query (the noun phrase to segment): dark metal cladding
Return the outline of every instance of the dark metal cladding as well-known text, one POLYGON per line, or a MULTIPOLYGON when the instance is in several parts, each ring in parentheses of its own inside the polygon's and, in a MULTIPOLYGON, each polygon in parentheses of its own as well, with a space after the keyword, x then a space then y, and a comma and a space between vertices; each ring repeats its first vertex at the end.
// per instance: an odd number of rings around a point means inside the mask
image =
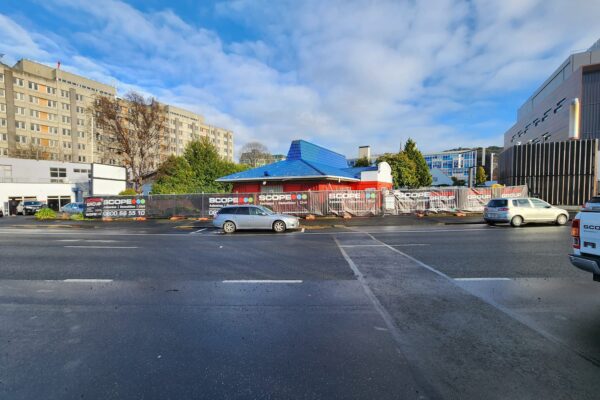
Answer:
POLYGON ((499 182, 508 185, 528 185, 531 195, 539 197, 553 204, 562 205, 581 205, 597 192, 598 171, 597 166, 598 139, 586 139, 569 141, 527 144, 510 147, 500 154, 499 161, 499 182))

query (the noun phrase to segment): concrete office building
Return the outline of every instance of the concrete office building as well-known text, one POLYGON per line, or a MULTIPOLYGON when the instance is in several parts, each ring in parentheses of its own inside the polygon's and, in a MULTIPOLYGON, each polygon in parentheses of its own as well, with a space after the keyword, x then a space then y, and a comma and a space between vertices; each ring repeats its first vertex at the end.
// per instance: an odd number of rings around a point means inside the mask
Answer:
POLYGON ((598 173, 597 169, 598 151, 598 140, 600 136, 600 40, 586 51, 570 55, 532 95, 524 103, 517 112, 517 121, 504 135, 504 150, 500 157, 500 182, 512 185, 527 184, 531 192, 554 204, 580 205, 597 192, 598 173))
MULTIPOLYGON (((21 60, 11 67, 0 62, 0 156, 88 163, 93 162, 120 166, 121 161, 117 152, 108 144, 110 140, 93 122, 92 114, 88 111, 95 96, 117 97, 117 93, 114 87, 77 75, 28 60, 21 60)), ((187 143, 203 136, 208 137, 215 145, 223 158, 233 161, 233 132, 207 124, 202 116, 171 105, 165 105, 166 117, 168 121, 157 159, 157 163, 171 154, 181 154, 187 143)))
POLYGON ((477 150, 471 149, 462 149, 464 150, 447 151, 436 153, 428 153, 423 155, 430 170, 437 169, 439 170, 449 177, 455 177, 456 179, 468 182, 469 176, 469 170, 477 165, 477 150))

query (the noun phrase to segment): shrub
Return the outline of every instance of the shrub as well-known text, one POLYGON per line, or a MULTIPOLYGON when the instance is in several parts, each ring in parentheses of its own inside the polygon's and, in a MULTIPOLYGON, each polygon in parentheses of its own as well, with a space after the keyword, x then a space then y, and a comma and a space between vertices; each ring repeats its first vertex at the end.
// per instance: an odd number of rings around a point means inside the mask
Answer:
POLYGON ((53 210, 49 208, 41 208, 35 215, 36 219, 39 220, 46 220, 55 219, 56 217, 56 212, 53 210))
POLYGON ((127 188, 119 193, 120 196, 134 196, 138 194, 135 189, 131 188, 127 188))
POLYGON ((78 213, 70 216, 70 218, 71 220, 80 221, 84 220, 85 218, 83 214, 84 213, 78 213))

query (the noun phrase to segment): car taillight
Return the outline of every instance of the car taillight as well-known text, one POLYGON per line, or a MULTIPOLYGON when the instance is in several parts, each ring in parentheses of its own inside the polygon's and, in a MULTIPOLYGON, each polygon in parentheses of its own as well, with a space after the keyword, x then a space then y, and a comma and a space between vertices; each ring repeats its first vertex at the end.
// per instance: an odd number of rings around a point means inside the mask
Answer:
POLYGON ((503 207, 498 209, 500 211, 509 211, 509 208, 503 207))
POLYGON ((578 219, 573 219, 571 229, 571 235, 573 239, 573 248, 576 249, 580 249, 580 220, 578 219))

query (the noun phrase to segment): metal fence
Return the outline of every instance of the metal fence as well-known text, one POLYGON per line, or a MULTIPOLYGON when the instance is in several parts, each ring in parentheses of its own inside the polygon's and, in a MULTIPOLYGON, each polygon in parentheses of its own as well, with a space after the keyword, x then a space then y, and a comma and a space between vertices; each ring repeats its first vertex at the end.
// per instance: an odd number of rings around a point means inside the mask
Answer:
POLYGON ((174 216, 193 217, 212 217, 223 207, 229 205, 264 205, 280 213, 291 214, 299 216, 313 215, 318 216, 342 216, 348 214, 354 216, 373 216, 387 214, 393 215, 420 212, 444 212, 461 211, 480 212, 491 198, 504 197, 527 197, 527 185, 501 188, 468 188, 460 187, 405 189, 390 191, 317 191, 274 193, 222 194, 199 194, 97 197, 86 198, 86 216, 94 217, 128 218, 132 217, 167 218, 174 216))

